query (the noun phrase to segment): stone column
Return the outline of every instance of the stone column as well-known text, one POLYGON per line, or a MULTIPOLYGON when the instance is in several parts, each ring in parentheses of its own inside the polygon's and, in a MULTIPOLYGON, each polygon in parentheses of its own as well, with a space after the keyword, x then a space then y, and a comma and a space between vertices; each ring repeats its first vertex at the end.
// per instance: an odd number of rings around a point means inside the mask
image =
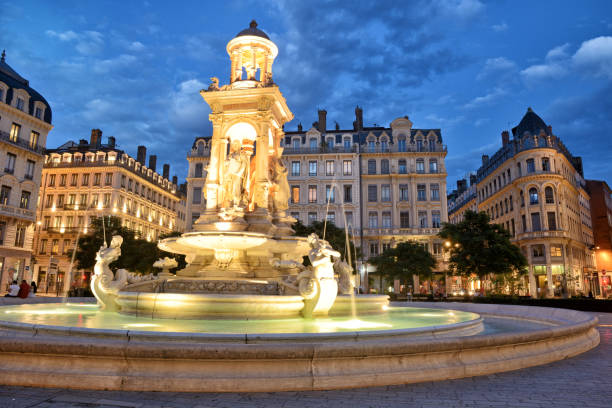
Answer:
POLYGON ((554 288, 552 275, 552 271, 550 253, 550 244, 545 242, 544 247, 546 265, 547 287, 547 297, 554 297, 554 288))
POLYGON ((210 160, 207 171, 206 186, 206 209, 209 210, 216 209, 218 204, 218 191, 220 180, 220 168, 223 164, 221 155, 225 153, 226 143, 222 138, 221 133, 221 118, 217 115, 211 113, 210 118, 213 125, 212 145, 211 148, 210 160))
POLYGON ((532 253, 531 246, 527 245, 528 261, 528 269, 529 287, 529 291, 532 298, 537 298, 537 293, 536 280, 535 278, 532 258, 532 253))

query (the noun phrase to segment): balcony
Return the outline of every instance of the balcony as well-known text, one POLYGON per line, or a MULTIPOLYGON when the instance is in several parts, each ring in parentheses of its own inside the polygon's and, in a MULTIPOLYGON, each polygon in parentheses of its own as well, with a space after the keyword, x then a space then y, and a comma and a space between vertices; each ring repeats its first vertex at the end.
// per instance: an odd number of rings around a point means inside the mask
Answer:
POLYGON ((546 238, 570 238, 570 235, 568 231, 560 230, 543 230, 539 231, 535 231, 525 232, 517 234, 516 239, 517 240, 539 239, 546 238))
POLYGON ((32 145, 27 141, 19 138, 16 140, 12 140, 9 133, 0 130, 0 140, 19 147, 30 151, 40 155, 44 155, 45 148, 41 146, 36 145, 32 145))
POLYGON ((313 147, 285 147, 282 153, 286 155, 299 154, 307 154, 330 153, 356 153, 358 149, 356 146, 351 147, 347 148, 342 146, 343 147, 330 147, 326 145, 325 146, 313 147))
POLYGON ((33 222, 35 221, 35 211, 27 209, 25 209, 10 205, 0 205, 0 215, 19 218, 22 219, 33 222))
POLYGON ((79 227, 43 227, 43 231, 46 231, 47 233, 68 234, 76 233, 83 228, 79 227))
POLYGON ((392 227, 388 228, 363 228, 363 235, 367 237, 375 236, 388 235, 402 235, 406 236, 413 235, 437 235, 441 229, 437 228, 409 228, 392 227))

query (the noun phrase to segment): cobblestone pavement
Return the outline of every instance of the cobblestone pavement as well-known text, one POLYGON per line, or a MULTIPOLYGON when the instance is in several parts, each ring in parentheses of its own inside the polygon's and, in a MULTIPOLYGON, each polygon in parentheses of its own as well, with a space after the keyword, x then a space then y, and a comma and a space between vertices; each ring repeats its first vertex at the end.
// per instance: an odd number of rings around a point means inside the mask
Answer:
POLYGON ((233 407, 237 408, 258 407, 419 407, 427 408, 454 407, 536 408, 553 407, 612 408, 612 314, 596 314, 600 320, 601 345, 595 349, 574 358, 546 365, 506 373, 448 381, 395 386, 334 391, 230 394, 93 391, 83 391, 18 387, 0 387, 0 407, 79 408, 186 407, 233 407))

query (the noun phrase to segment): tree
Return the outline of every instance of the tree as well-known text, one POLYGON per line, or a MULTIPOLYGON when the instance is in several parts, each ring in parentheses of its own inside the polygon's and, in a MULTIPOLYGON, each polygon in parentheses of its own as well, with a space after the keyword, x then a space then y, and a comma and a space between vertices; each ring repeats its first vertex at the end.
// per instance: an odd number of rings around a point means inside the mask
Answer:
POLYGON ((398 243, 396 247, 388 249, 379 255, 369 259, 368 262, 374 266, 381 277, 384 276, 391 280, 397 279, 401 282, 410 281, 415 274, 421 279, 426 280, 432 280, 433 271, 436 265, 436 260, 433 256, 422 244, 412 241, 398 243))
MULTIPOLYGON (((326 227, 324 222, 316 221, 311 224, 312 225, 307 226, 303 224, 299 220, 293 227, 297 236, 307 236, 315 232, 320 238, 324 238, 336 251, 340 252, 343 259, 348 259, 346 255, 346 233, 344 229, 336 227, 334 223, 328 221, 326 227)), ((355 262, 355 255, 360 258, 361 254, 359 247, 355 253, 355 247, 349 234, 350 248, 350 258, 355 262)))
POLYGON ((469 210, 464 213, 464 220, 456 224, 444 223, 439 235, 450 242, 450 256, 449 269, 456 274, 468 276, 474 274, 481 279, 488 277, 491 281, 493 274, 507 283, 502 286, 512 285, 510 290, 517 292, 518 288, 510 281, 517 281, 516 277, 526 273, 527 260, 518 247, 510 242, 510 234, 502 226, 489 223, 490 219, 486 213, 482 212, 477 213, 469 210))
POLYGON ((96 263, 95 256, 105 240, 108 245, 113 235, 120 235, 124 239, 121 248, 121 255, 118 260, 114 262, 110 265, 111 269, 116 269, 123 268, 131 272, 151 273, 154 269, 152 265, 155 261, 161 257, 168 256, 177 258, 177 262, 184 267, 184 256, 178 256, 164 252, 159 250, 156 243, 141 239, 136 239, 134 231, 122 226, 120 218, 107 216, 93 219, 90 228, 90 233, 80 238, 76 254, 77 268, 82 269, 91 270, 96 263), (101 221, 104 220, 104 228, 101 221))

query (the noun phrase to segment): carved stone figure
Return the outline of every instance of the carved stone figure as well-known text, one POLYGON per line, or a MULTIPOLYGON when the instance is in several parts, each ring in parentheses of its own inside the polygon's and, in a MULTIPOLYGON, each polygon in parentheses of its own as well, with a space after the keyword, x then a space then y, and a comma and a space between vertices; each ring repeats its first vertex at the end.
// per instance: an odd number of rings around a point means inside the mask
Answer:
POLYGON ((219 85, 219 79, 216 77, 210 77, 211 83, 208 88, 208 91, 216 91, 220 90, 219 85))
POLYGON ((338 276, 338 281, 339 293, 344 295, 348 295, 352 293, 355 286, 353 278, 353 270, 351 266, 347 263, 343 261, 338 258, 334 263, 333 266, 335 272, 338 276))
POLYGON ((248 179, 247 175, 250 162, 248 154, 241 150, 241 141, 235 140, 230 147, 230 153, 227 158, 224 165, 224 174, 222 207, 227 208, 244 206, 246 201, 246 194, 248 186, 248 179))
POLYGON ((269 173, 269 177, 271 184, 270 192, 273 198, 269 201, 271 212, 285 211, 288 207, 288 203, 290 192, 290 187, 287 178, 287 169, 280 158, 273 156, 270 161, 269 173))
POLYGON ((297 280, 300 294, 306 299, 304 301, 305 305, 301 315, 308 318, 318 315, 326 315, 331 308, 336 299, 338 288, 338 284, 334 277, 334 271, 331 257, 340 258, 340 253, 334 250, 326 241, 322 240, 315 234, 311 234, 308 238, 308 242, 311 247, 308 257, 312 265, 312 267, 300 273, 297 280))

